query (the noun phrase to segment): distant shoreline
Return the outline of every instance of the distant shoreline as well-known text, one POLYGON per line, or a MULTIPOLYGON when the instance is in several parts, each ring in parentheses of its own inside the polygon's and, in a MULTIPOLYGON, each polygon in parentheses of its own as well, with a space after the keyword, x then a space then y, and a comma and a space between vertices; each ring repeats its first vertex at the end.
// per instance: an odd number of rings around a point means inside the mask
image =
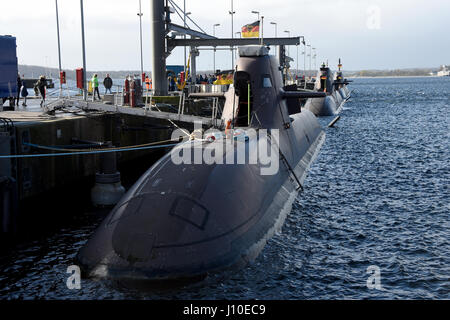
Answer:
POLYGON ((350 79, 360 79, 379 78, 446 78, 444 77, 440 77, 433 75, 434 76, 428 75, 430 76, 421 75, 423 76, 417 75, 419 76, 348 76, 345 78, 350 79))

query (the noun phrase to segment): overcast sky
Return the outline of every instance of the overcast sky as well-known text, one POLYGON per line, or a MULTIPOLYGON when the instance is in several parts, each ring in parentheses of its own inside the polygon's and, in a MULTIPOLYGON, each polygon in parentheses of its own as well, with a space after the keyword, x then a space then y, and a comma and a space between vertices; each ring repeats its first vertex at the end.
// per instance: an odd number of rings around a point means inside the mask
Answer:
MULTIPOLYGON (((264 17, 264 37, 275 37, 275 28, 270 22, 278 22, 278 36, 287 35, 282 31, 289 30, 293 35, 304 35, 308 43, 317 48, 317 64, 328 59, 331 66, 336 65, 339 57, 343 59, 344 68, 348 70, 373 69, 387 69, 417 67, 437 67, 442 64, 450 64, 450 43, 449 39, 450 23, 450 1, 446 0, 262 0, 254 1, 234 0, 235 19, 234 30, 239 32, 242 25, 256 21, 257 17, 251 10, 259 10, 264 17)), ((85 22, 88 70, 140 70, 138 0, 84 0, 85 22)), ((58 67, 55 0, 2 0, 0 20, 0 34, 8 34, 17 37, 19 64, 58 67)), ((59 0, 63 68, 72 69, 82 66, 80 7, 80 0, 59 0)), ((212 34, 212 27, 216 22, 222 25, 216 29, 216 37, 231 37, 231 19, 228 12, 231 8, 231 0, 186 0, 187 11, 192 11, 191 17, 206 31, 212 34)), ((150 0, 142 0, 144 49, 144 70, 150 70, 150 25, 149 16, 150 0)), ((198 70, 213 69, 213 57, 210 51, 202 51, 198 61, 198 70)), ((216 54, 216 64, 218 69, 229 69, 231 65, 231 53, 221 51, 216 54)), ((168 60, 168 64, 184 64, 183 49, 176 49, 168 60)), ((296 59, 296 47, 290 47, 291 56, 296 59)), ((303 58, 300 54, 299 68, 303 68, 303 58)), ((183 0, 175 0, 179 7, 183 6, 183 0)), ((175 16, 173 22, 183 24, 175 16)))

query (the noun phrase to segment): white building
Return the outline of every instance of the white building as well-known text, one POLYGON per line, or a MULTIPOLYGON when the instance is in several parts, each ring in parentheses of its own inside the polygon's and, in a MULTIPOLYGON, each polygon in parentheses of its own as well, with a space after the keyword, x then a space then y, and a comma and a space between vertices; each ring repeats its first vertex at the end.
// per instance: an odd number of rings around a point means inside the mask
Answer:
POLYGON ((437 73, 437 76, 441 77, 446 76, 450 76, 450 69, 449 71, 445 65, 443 65, 442 68, 442 70, 437 73))

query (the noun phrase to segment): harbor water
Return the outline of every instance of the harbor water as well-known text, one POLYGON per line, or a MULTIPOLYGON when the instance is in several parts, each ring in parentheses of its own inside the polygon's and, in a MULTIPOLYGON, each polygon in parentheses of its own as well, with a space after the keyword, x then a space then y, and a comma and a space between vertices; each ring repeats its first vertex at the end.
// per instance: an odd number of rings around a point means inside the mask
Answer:
MULTIPOLYGON (((450 127, 450 78, 382 78, 376 79, 357 79, 348 87, 354 91, 352 99, 347 103, 335 128, 326 129, 327 139, 304 184, 306 190, 299 194, 281 232, 272 238, 255 262, 243 269, 211 275, 199 282, 177 286, 140 289, 126 287, 111 281, 82 279, 80 290, 69 290, 66 283, 68 277, 67 268, 75 263, 74 257, 101 221, 105 212, 91 209, 87 201, 78 201, 79 196, 88 198, 89 192, 76 194, 77 199, 60 206, 57 222, 47 223, 44 232, 35 231, 36 235, 32 235, 9 250, 3 250, 0 259, 0 299, 450 299, 450 127), (367 272, 369 267, 379 269, 379 289, 370 289, 367 284, 372 274, 367 272)), ((334 117, 320 118, 324 128, 334 117)), ((47 209, 43 206, 39 209, 43 212, 47 209)))

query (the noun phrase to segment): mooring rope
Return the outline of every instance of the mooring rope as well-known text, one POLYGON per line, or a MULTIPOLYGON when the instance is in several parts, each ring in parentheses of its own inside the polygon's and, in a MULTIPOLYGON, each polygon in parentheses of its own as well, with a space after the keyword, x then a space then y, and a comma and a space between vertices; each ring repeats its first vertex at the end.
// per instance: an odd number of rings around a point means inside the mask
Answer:
MULTIPOLYGON (((96 151, 100 151, 96 148, 87 148, 83 149, 63 148, 55 146, 47 146, 29 143, 24 142, 23 144, 29 146, 41 149, 54 151, 71 152, 81 152, 96 151)), ((104 148, 100 150, 104 151, 117 151, 123 149, 138 148, 157 145, 158 144, 179 141, 177 140, 172 139, 168 139, 166 140, 158 141, 145 144, 136 145, 132 146, 118 147, 104 148)))
MULTIPOLYGON (((0 159, 17 158, 26 158, 49 157, 65 156, 82 155, 88 155, 105 153, 144 150, 170 147, 179 145, 181 143, 177 143, 158 145, 154 145, 154 142, 153 145, 148 145, 134 146, 114 148, 110 148, 99 150, 87 149, 93 151, 80 151, 59 153, 39 154, 10 155, 4 155, 0 156, 0 159)), ((39 145, 30 143, 23 143, 25 145, 41 149, 56 151, 69 150, 73 151, 73 149, 64 149, 46 146, 39 145)), ((168 141, 173 141, 172 139, 168 141)), ((160 141, 156 143, 161 143, 160 141)))

